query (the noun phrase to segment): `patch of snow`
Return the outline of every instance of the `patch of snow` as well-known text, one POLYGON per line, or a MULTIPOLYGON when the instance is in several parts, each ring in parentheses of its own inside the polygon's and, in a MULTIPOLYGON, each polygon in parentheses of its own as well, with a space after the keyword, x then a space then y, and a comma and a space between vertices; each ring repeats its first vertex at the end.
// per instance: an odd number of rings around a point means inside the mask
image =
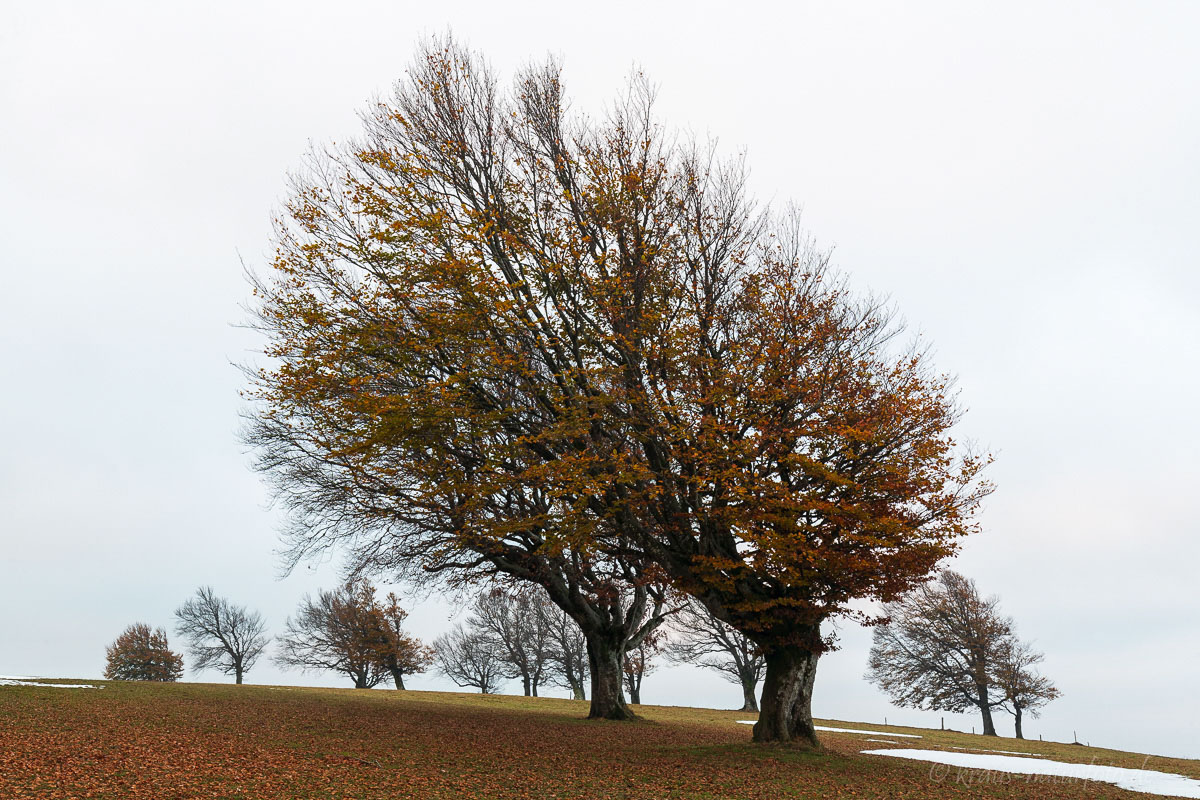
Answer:
MULTIPOLYGON (((951 780, 969 785, 1008 782, 995 773, 1021 774, 1028 776, 1050 776, 1046 783, 1093 782, 1106 782, 1131 791, 1175 797, 1200 798, 1200 781, 1181 775, 1150 770, 1091 764, 1068 763, 1043 759, 998 755, 907 749, 862 750, 863 753, 937 763, 960 768, 952 777, 947 770, 931 771, 931 778, 940 781, 951 780)), ((1038 783, 1038 778, 1026 778, 1031 783, 1038 783)))
POLYGON ((40 682, 28 679, 8 678, 0 678, 0 686, 32 686, 56 688, 103 688, 90 684, 71 684, 49 683, 40 682))
POLYGON ((924 737, 919 735, 898 733, 887 731, 874 731, 847 729, 819 726, 813 726, 816 730, 820 731, 872 735, 877 735, 881 734, 889 736, 904 738, 914 738, 919 739, 924 737))
MULTIPOLYGON (((875 731, 846 729, 814 725, 815 730, 819 731, 845 733, 872 735, 885 735, 906 738, 923 738, 919 735, 907 734, 884 731, 875 731)), ((753 725, 757 722, 753 720, 737 720, 739 724, 753 725)))
POLYGON ((894 744, 898 744, 898 742, 891 740, 869 738, 864 741, 894 744))
POLYGON ((952 746, 952 749, 967 750, 975 752, 999 753, 1026 756, 1040 758, 1044 758, 1044 755, 1017 751, 1013 751, 997 750, 981 748, 971 748, 955 746, 952 746))

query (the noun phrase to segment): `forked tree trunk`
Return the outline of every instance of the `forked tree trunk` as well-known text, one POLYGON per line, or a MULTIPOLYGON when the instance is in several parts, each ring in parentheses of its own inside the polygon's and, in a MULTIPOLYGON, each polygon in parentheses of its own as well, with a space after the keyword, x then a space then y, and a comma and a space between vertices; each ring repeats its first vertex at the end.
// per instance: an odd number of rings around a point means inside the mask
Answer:
POLYGON ((1018 739, 1023 739, 1022 722, 1022 710, 1020 706, 1014 706, 1015 726, 1015 737, 1018 739))
POLYGON ((626 703, 623 691, 623 672, 622 668, 623 642, 617 637, 594 633, 586 635, 586 640, 590 671, 592 696, 588 719, 598 718, 616 720, 628 720, 637 718, 626 703))
POLYGON ((755 692, 756 686, 756 681, 752 679, 747 679, 743 678, 741 684, 743 689, 744 699, 743 707, 739 710, 747 712, 758 712, 759 708, 755 692))
POLYGON ((574 700, 587 700, 585 690, 581 682, 577 679, 571 679, 571 688, 574 700))
POLYGON ((811 699, 820 653, 793 645, 784 645, 765 654, 766 665, 759 719, 753 729, 753 739, 757 742, 795 743, 814 748, 819 746, 815 733, 811 712, 811 699))

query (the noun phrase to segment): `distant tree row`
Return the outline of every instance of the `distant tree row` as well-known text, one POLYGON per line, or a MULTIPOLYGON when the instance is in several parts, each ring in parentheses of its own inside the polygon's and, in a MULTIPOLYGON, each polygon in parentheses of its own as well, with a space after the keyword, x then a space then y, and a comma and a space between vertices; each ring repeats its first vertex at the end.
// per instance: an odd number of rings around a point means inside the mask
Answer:
MULTIPOLYGON (((458 685, 488 693, 496 691, 504 679, 521 679, 525 696, 537 696, 539 686, 550 684, 571 690, 574 699, 586 699, 585 684, 589 678, 585 636, 576 624, 543 594, 526 588, 496 589, 481 593, 473 603, 471 617, 434 642, 438 669, 458 685)), ((632 704, 640 704, 643 678, 656 669, 655 659, 661 655, 674 663, 691 664, 713 670, 743 688, 743 710, 757 711, 756 687, 764 672, 765 663, 762 654, 752 642, 693 601, 680 601, 666 613, 666 625, 654 628, 623 656, 623 688, 632 704)))
MULTIPOLYGON (((261 615, 217 596, 211 587, 200 587, 195 594, 176 610, 176 632, 184 638, 195 670, 214 669, 235 677, 236 683, 241 684, 245 673, 256 663, 269 642, 261 615)), ((170 650, 165 629, 152 630, 145 623, 135 623, 127 628, 107 650, 105 677, 112 680, 176 681, 182 676, 184 664, 182 656, 170 650)))
MULTIPOLYGON (((340 672, 350 678, 356 688, 373 688, 390 676, 397 690, 405 688, 404 678, 433 666, 459 686, 489 693, 497 691, 505 680, 520 679, 525 696, 538 696, 540 688, 549 685, 569 690, 574 699, 585 700, 590 677, 587 641, 580 626, 536 587, 494 587, 477 594, 466 620, 427 646, 404 630, 407 613, 394 593, 380 600, 371 582, 359 579, 303 599, 296 614, 288 619, 273 660, 281 667, 340 672)), ((655 660, 662 655, 673 663, 688 663, 713 670, 743 688, 743 710, 756 711, 755 692, 764 670, 764 658, 752 642, 693 601, 679 600, 664 612, 647 610, 660 618, 623 658, 623 688, 632 703, 640 704, 643 678, 657 667, 655 660)), ((176 632, 184 637, 194 670, 216 669, 240 683, 271 643, 262 615, 216 595, 211 587, 202 587, 176 610, 176 632)), ((134 680, 177 680, 183 673, 183 658, 169 650, 166 632, 139 623, 127 629, 109 649, 106 678, 134 680)))
POLYGON ((1016 738, 1023 738, 1022 721, 1025 713, 1036 717, 1041 708, 1061 694, 1051 681, 1034 669, 1044 657, 1016 635, 1014 620, 1001 614, 997 597, 982 598, 973 580, 946 569, 934 580, 884 608, 890 622, 875 629, 867 677, 901 707, 958 712, 973 708, 981 712, 984 735, 997 735, 991 712, 998 707, 1014 715, 1016 738))
POLYGON ((489 693, 497 690, 502 680, 520 678, 525 696, 538 696, 540 686, 550 684, 569 690, 575 699, 586 699, 585 683, 589 678, 585 639, 579 627, 543 593, 527 589, 493 588, 478 595, 467 620, 436 640, 434 644, 439 670, 457 685, 489 693))

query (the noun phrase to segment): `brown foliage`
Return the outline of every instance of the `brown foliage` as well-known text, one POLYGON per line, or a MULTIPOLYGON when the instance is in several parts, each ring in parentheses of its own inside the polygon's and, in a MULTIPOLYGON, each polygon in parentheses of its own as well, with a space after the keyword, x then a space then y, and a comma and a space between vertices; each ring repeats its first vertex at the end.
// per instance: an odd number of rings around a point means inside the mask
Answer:
POLYGON ((127 628, 106 650, 106 666, 104 675, 109 680, 161 681, 172 682, 183 676, 183 657, 169 649, 166 632, 162 628, 154 629, 143 623, 135 623, 127 628))
MULTIPOLYGON (((971 516, 988 487, 976 479, 986 460, 962 453, 948 432, 957 417, 948 379, 933 372, 923 351, 896 346, 898 330, 887 307, 851 294, 799 228, 796 214, 756 213, 740 162, 719 164, 710 151, 674 138, 654 122, 650 84, 636 78, 606 119, 586 121, 569 113, 556 63, 526 69, 506 97, 481 57, 450 42, 428 44, 393 97, 367 116, 363 140, 339 152, 316 154, 279 224, 272 276, 257 282, 258 315, 274 365, 255 374, 259 410, 249 437, 297 521, 291 537, 296 557, 336 542, 349 546, 357 563, 390 569, 496 571, 541 583, 591 636, 593 692, 611 676, 597 664, 598 599, 618 596, 611 579, 639 586, 671 581, 762 647, 770 683, 781 697, 796 697, 799 672, 811 675, 825 643, 819 625, 860 597, 891 600, 920 582, 972 527, 971 516)), ((622 610, 608 650, 631 644, 644 608, 622 610)), ((792 706, 769 712, 763 738, 791 738, 792 706)))
POLYGON ((295 617, 287 621, 285 634, 279 638, 280 648, 274 660, 281 666, 313 670, 328 670, 342 672, 352 679, 356 688, 372 688, 391 675, 398 689, 404 688, 402 675, 423 672, 432 661, 432 651, 401 629, 407 615, 394 594, 389 594, 385 605, 375 598, 375 588, 365 578, 347 583, 335 590, 319 592, 316 599, 305 597, 295 617))
POLYGON ((982 714, 984 734, 996 735, 991 710, 1014 698, 1020 737, 1020 709, 1040 705, 1058 695, 1048 681, 1036 677, 1028 668, 1042 658, 1016 639, 1012 620, 1000 614, 998 598, 981 596, 973 581, 950 570, 942 570, 937 580, 920 587, 902 600, 884 606, 890 622, 875 629, 868 675, 899 706, 956 712, 975 708, 982 714))

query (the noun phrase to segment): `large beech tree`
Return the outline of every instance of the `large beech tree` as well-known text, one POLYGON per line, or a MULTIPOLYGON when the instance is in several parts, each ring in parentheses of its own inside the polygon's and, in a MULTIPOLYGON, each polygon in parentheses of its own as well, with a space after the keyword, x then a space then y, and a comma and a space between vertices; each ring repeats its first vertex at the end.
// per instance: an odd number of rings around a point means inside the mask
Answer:
POLYGON ((453 570, 461 579, 496 571, 538 583, 580 626, 587 640, 594 716, 628 717, 620 687, 621 657, 662 621, 654 587, 671 582, 761 647, 767 668, 756 741, 815 740, 809 708, 823 621, 862 597, 889 600, 921 581, 971 528, 970 515, 986 488, 975 481, 982 460, 960 455, 948 433, 957 416, 945 379, 931 372, 921 351, 895 346, 897 328, 880 304, 853 296, 827 269, 827 258, 800 234, 794 214, 758 213, 744 191, 744 171, 663 130, 654 122, 649 84, 637 77, 604 119, 570 115, 555 63, 528 68, 505 93, 480 57, 449 41, 428 43, 392 97, 364 116, 364 136, 346 147, 313 155, 278 225, 273 271, 256 280, 257 311, 271 363, 255 373, 256 416, 248 435, 293 517, 294 554, 346 544, 356 563, 401 572, 453 570))

